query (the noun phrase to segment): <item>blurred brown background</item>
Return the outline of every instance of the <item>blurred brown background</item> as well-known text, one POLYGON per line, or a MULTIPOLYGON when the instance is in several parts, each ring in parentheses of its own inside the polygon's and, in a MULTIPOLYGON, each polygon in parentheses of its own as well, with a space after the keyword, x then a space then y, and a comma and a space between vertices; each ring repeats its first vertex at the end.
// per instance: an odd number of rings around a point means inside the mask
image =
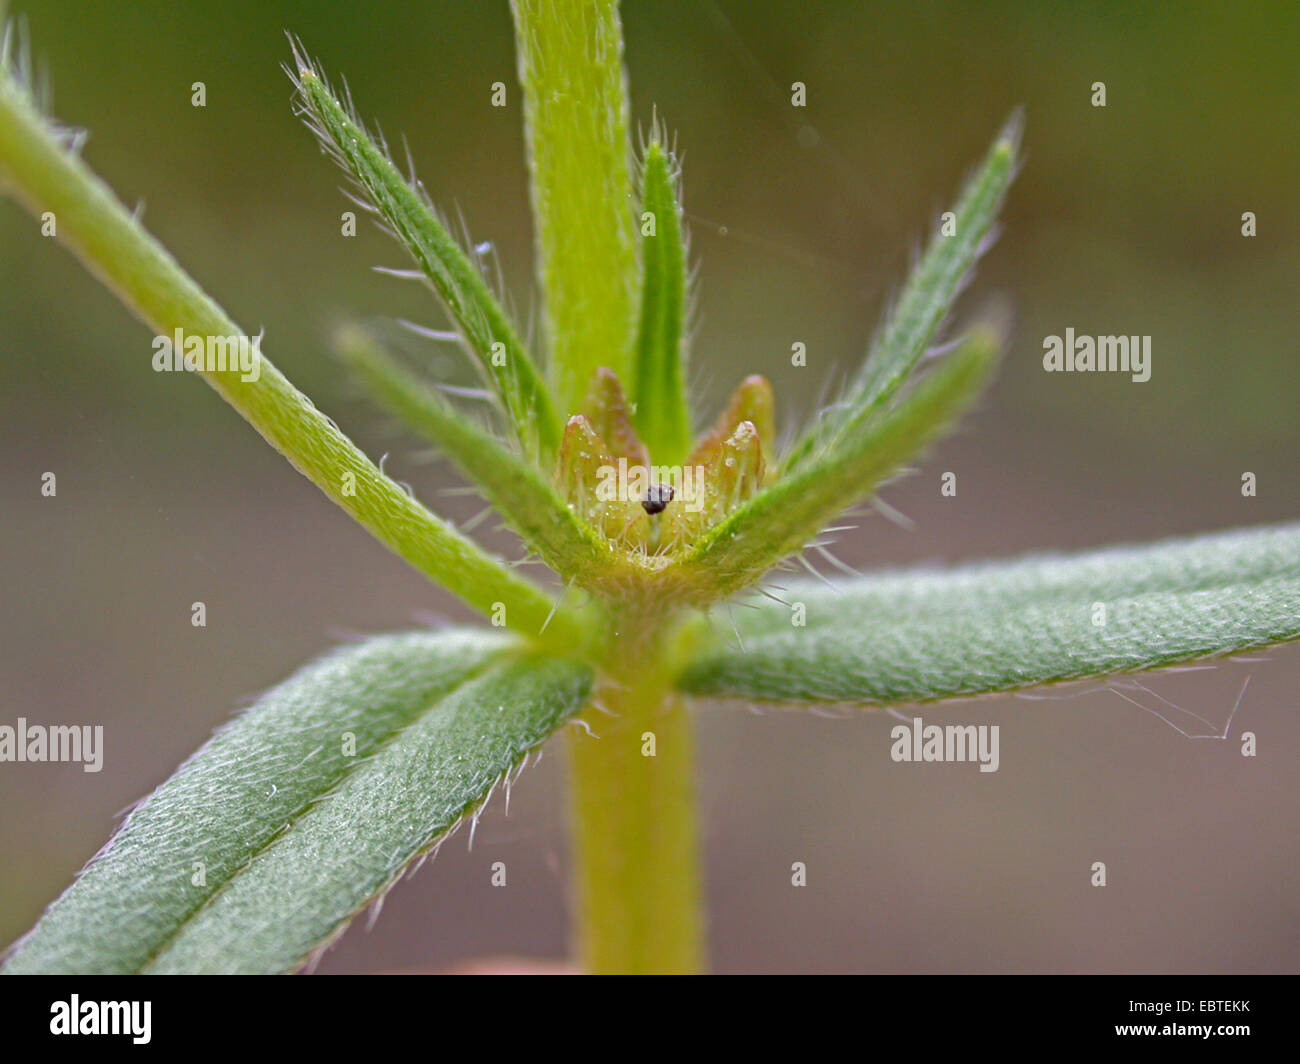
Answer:
MULTIPOLYGON (((678 135, 701 284, 693 379, 709 413, 744 373, 771 375, 787 427, 854 363, 920 239, 1013 106, 1027 107, 1026 162, 995 247, 963 307, 1005 299, 1016 314, 1015 340, 995 388, 957 432, 884 497, 916 522, 910 531, 876 516, 843 540, 839 555, 858 567, 1101 544, 1296 518, 1300 140, 1300 7, 1281 1, 1242 6, 674 2, 630 2, 624 12, 634 117, 644 127, 654 105, 678 135), (1065 330, 1153 336, 1152 380, 1043 374, 1042 337, 1065 330), (942 470, 958 472, 958 498, 938 497, 942 470), (807 83, 808 109, 789 108, 791 82, 807 83), (809 368, 789 367, 792 342, 807 343, 809 368), (1245 470, 1258 474, 1259 497, 1239 495, 1245 470), (1241 212, 1257 213, 1258 237, 1241 236, 1241 212), (1106 82, 1108 107, 1090 106, 1092 82, 1106 82)), ((1201 672, 1143 678, 1163 698, 1219 722, 1252 677, 1234 728, 1257 732, 1259 757, 1241 758, 1238 742, 1192 742, 1098 685, 1063 700, 992 699, 924 712, 926 720, 1001 724, 1001 770, 890 762, 888 717, 699 706, 703 805, 715 967, 728 971, 1295 971, 1300 956, 1297 647, 1201 672), (1109 887, 1088 886, 1092 861, 1108 863, 1109 887), (788 885, 793 860, 807 862, 809 886, 788 885)), ((201 381, 152 373, 148 333, 14 205, 0 201, 0 535, 5 577, 0 625, 0 722, 105 723, 106 767, 0 764, 0 942, 21 934, 111 832, 117 813, 163 778, 239 705, 348 633, 402 628, 428 612, 464 619, 464 611, 381 549, 277 457, 201 381), (57 499, 39 497, 42 472, 58 473, 57 499), (192 601, 207 602, 208 628, 190 627, 192 601)), ((439 511, 464 520, 475 501, 439 493, 453 482, 361 399, 325 351, 329 326, 350 316, 440 320, 423 289, 369 270, 407 263, 380 232, 340 237, 341 177, 290 113, 284 29, 295 30, 397 144, 403 133, 434 200, 463 214, 476 241, 492 241, 521 314, 532 309, 531 237, 510 21, 506 2, 16 1, 52 83, 56 114, 91 131, 86 158, 246 329, 266 328, 266 352, 341 425, 439 511), (508 109, 488 106, 496 80, 511 86, 508 109), (208 107, 190 107, 190 84, 207 83, 208 107)), ((390 896, 373 931, 356 925, 324 961, 322 971, 425 969, 502 951, 560 957, 566 945, 562 743, 517 787, 508 818, 493 804, 469 853, 462 835, 390 896), (488 887, 492 861, 508 863, 509 887, 488 887)))

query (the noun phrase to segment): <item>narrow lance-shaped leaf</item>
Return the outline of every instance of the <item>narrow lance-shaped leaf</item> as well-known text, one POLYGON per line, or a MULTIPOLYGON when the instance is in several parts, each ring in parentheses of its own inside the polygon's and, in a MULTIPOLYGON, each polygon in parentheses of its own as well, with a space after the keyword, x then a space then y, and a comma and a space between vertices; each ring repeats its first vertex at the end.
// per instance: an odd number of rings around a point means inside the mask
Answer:
POLYGON ((992 366, 998 350, 998 339, 983 327, 973 332, 958 349, 892 408, 881 412, 877 420, 818 455, 818 459, 784 476, 732 511, 727 518, 708 531, 675 570, 688 598, 704 606, 752 584, 781 559, 804 546, 841 511, 870 492, 875 485, 931 440, 977 393, 992 366))
POLYGON ((684 671, 682 687, 693 693, 754 699, 861 702, 875 704, 923 702, 1148 669, 1300 639, 1300 523, 1068 555, 1034 555, 1016 560, 945 569, 904 570, 837 582, 837 590, 804 583, 786 585, 780 595, 789 606, 764 600, 756 610, 735 611, 741 645, 707 649, 684 671))
POLYGON ((905 382, 936 337, 954 301, 989 242, 997 216, 1016 169, 1021 120, 1018 112, 1003 128, 975 173, 967 182, 949 220, 940 223, 919 263, 912 271, 847 394, 793 445, 782 464, 787 469, 795 468, 836 437, 861 424, 905 382))
POLYGON ((554 602, 536 586, 520 578, 428 510, 377 468, 350 440, 277 370, 259 348, 140 225, 80 159, 61 144, 22 86, 0 70, 0 187, 13 193, 34 216, 50 210, 58 219, 58 238, 140 318, 160 335, 225 338, 256 348, 255 375, 236 367, 205 369, 202 375, 258 432, 328 496, 401 557, 484 615, 491 615, 495 603, 506 603, 508 626, 535 636, 548 623, 548 636, 567 641, 580 637, 578 621, 562 608, 554 614, 554 602))
POLYGON ((685 314, 687 283, 686 256, 675 180, 668 157, 659 139, 652 140, 646 151, 642 175, 642 260, 643 280, 639 326, 636 345, 633 396, 637 429, 656 465, 680 466, 691 446, 692 432, 685 380, 685 314))
POLYGON ((622 380, 628 380, 636 319, 636 252, 622 33, 617 0, 511 0, 516 32, 519 82, 522 88, 531 196, 552 377, 563 417, 578 413, 596 368, 606 365, 622 380))
POLYGON ((495 388, 518 440, 531 457, 553 456, 558 445, 560 425, 547 386, 482 274, 440 220, 425 196, 405 179, 384 150, 338 100, 315 68, 295 49, 295 83, 310 125, 325 149, 353 177, 368 200, 412 256, 450 313, 485 379, 495 388))
POLYGON ((442 449, 461 471, 482 489, 485 496, 532 550, 562 576, 598 581, 611 563, 609 546, 578 519, 554 486, 550 478, 456 408, 448 400, 386 354, 369 335, 357 327, 342 330, 337 341, 343 358, 358 372, 380 402, 420 434, 442 449))
POLYGON ((333 651, 261 697, 256 704, 219 730, 200 752, 130 814, 120 831, 15 949, 5 965, 8 971, 110 972, 138 970, 231 878, 283 828, 428 707, 478 673, 510 647, 511 639, 495 633, 452 630, 378 637, 333 651))
POLYGON ((482 802, 523 757, 584 704, 591 683, 587 668, 556 659, 514 658, 507 643, 489 633, 453 632, 385 636, 335 652, 278 687, 222 730, 127 818, 122 828, 7 959, 8 972, 281 972, 296 969, 332 940, 365 904, 379 895, 407 866, 482 802))

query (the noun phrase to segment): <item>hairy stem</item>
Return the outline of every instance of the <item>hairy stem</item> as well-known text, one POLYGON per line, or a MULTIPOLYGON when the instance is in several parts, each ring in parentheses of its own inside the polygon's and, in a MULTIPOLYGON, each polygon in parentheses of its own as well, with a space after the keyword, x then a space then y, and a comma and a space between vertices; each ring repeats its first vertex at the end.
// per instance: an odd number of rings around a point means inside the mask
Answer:
MULTIPOLYGON (((628 380, 635 333, 638 282, 622 39, 617 0, 512 0, 525 114, 539 262, 555 386, 562 414, 578 412, 600 366, 628 380)), ((590 712, 586 720, 599 739, 580 734, 571 746, 577 870, 577 936, 583 965, 592 972, 695 971, 703 954, 693 787, 692 732, 680 697, 671 692, 662 614, 627 604, 612 624, 596 701, 610 713, 590 712), (653 732, 654 757, 641 753, 650 739, 653 732)))
POLYGON ((554 385, 563 417, 578 412, 597 367, 605 366, 627 381, 635 324, 637 275, 622 37, 616 0, 512 0, 517 40, 519 75, 524 94, 526 128, 537 244, 554 385))
POLYGON ((704 964, 704 939, 694 785, 694 733, 683 699, 669 688, 671 673, 654 635, 636 633, 629 624, 617 632, 619 667, 606 675, 595 696, 599 709, 585 717, 595 735, 575 732, 570 746, 575 820, 577 949, 584 970, 591 973, 695 973, 704 964))

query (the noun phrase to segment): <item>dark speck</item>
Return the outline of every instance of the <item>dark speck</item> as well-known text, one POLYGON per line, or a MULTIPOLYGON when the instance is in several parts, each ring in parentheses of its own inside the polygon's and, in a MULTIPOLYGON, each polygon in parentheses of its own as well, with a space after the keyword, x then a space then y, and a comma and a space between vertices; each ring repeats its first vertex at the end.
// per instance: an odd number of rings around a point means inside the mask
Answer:
POLYGON ((641 504, 647 513, 653 515, 661 513, 667 506, 674 496, 674 490, 671 485, 661 484, 656 484, 649 489, 641 504))

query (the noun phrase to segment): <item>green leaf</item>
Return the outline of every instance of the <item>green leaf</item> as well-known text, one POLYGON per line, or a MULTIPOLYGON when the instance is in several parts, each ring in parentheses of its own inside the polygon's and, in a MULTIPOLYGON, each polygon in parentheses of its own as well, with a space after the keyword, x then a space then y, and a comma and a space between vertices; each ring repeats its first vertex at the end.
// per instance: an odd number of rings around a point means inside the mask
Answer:
POLYGON ((662 143, 656 138, 647 147, 642 174, 642 222, 644 234, 647 213, 653 217, 653 232, 642 236, 643 282, 632 394, 637 431, 647 446, 654 464, 681 465, 692 445, 692 432, 685 380, 685 314, 687 283, 686 253, 680 217, 677 183, 662 143))
POLYGON ((563 417, 579 413, 596 369, 608 366, 620 380, 628 381, 636 319, 637 268, 622 35, 617 0, 511 0, 518 52, 518 77, 523 91, 525 128, 540 285, 543 294, 551 371, 563 417))
POLYGON ((560 425, 545 383, 511 323, 480 272, 446 228, 423 193, 404 178, 383 147, 375 142, 364 127, 335 97, 317 70, 295 47, 295 81, 308 123, 325 149, 352 176, 373 207, 407 249, 448 310, 485 379, 494 387, 520 444, 530 456, 553 457, 558 445, 560 425))
POLYGON ((385 353, 367 333, 354 326, 341 331, 338 341, 341 354, 358 373, 384 406, 445 452, 463 474, 479 486, 486 497, 527 545, 561 576, 574 578, 581 584, 600 579, 612 563, 609 544, 578 519, 551 482, 535 465, 504 446, 496 437, 455 408, 443 395, 433 390, 385 353))
MULTIPOLYGON (((279 372, 259 347, 258 377, 247 381, 237 367, 202 372, 205 380, 299 471, 396 554, 487 617, 503 602, 509 627, 535 637, 545 627, 548 638, 568 643, 581 637, 583 625, 536 586, 507 570, 500 562, 429 511, 370 461, 343 432, 279 372)), ((156 334, 171 338, 177 330, 191 337, 248 338, 219 305, 206 294, 68 146, 57 128, 35 109, 26 88, 0 68, 0 182, 34 217, 51 210, 58 219, 58 238, 156 334)))
POLYGON ((130 815, 120 830, 14 949, 3 970, 15 973, 239 972, 270 973, 294 970, 340 933, 354 915, 488 796, 495 785, 585 701, 591 679, 585 667, 561 661, 511 656, 511 642, 491 633, 451 630, 379 637, 335 652, 280 685, 220 731, 130 815))
POLYGON ((906 381, 936 337, 957 296, 989 242, 996 218, 1016 170, 1021 122, 1019 112, 1009 120, 968 182, 952 211, 955 232, 944 236, 941 224, 891 310, 858 375, 841 401, 829 410, 789 451, 782 466, 793 470, 840 434, 854 431, 906 381))
POLYGON ((1070 555, 1032 555, 1021 559, 949 569, 903 570, 841 582, 837 593, 822 585, 791 584, 778 593, 789 604, 802 603, 807 626, 795 626, 792 608, 767 601, 756 610, 735 611, 742 647, 708 649, 686 669, 681 686, 693 693, 756 699, 866 702, 876 704, 922 702, 1130 672, 1232 653, 1300 638, 1300 523, 1070 555))
POLYGON ((832 518, 873 489, 883 479, 933 438, 975 395, 992 368, 999 346, 998 338, 981 328, 892 408, 881 412, 874 422, 841 439, 810 462, 784 476, 732 511, 731 515, 708 531, 675 569, 685 598, 705 606, 751 585, 782 558, 804 547, 832 518))

